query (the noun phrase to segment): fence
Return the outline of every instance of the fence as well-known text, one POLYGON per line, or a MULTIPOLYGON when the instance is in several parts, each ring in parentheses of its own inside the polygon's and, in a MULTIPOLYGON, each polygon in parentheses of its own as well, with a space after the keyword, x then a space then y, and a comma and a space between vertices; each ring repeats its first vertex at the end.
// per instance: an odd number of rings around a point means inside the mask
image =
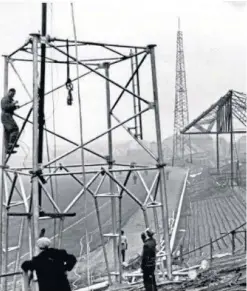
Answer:
POLYGON ((214 244, 218 241, 229 235, 231 236, 231 247, 232 255, 234 255, 236 250, 235 246, 235 242, 236 236, 238 233, 244 233, 244 250, 246 253, 246 245, 247 237, 246 230, 238 230, 247 224, 246 223, 247 222, 244 223, 238 227, 226 233, 222 233, 223 235, 213 240, 212 238, 209 238, 209 242, 188 252, 184 253, 183 252, 183 247, 181 244, 180 247, 179 255, 175 256, 173 256, 173 260, 179 259, 181 263, 182 262, 183 262, 186 256, 197 251, 209 246, 210 248, 210 255, 209 253, 210 261, 214 260, 213 259, 213 244, 214 244))

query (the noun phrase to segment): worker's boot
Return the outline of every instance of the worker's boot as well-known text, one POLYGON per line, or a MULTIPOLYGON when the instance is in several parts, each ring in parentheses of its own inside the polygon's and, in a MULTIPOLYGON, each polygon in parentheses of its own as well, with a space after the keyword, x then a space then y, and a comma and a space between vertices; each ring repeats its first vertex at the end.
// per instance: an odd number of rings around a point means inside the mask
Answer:
POLYGON ((12 149, 13 145, 11 143, 11 146, 10 144, 6 150, 6 154, 13 154, 18 152, 13 149, 12 151, 12 149))
POLYGON ((21 145, 17 144, 13 147, 19 148, 20 146, 21 145))
POLYGON ((10 151, 12 150, 6 150, 6 154, 14 154, 18 152, 14 150, 10 151))

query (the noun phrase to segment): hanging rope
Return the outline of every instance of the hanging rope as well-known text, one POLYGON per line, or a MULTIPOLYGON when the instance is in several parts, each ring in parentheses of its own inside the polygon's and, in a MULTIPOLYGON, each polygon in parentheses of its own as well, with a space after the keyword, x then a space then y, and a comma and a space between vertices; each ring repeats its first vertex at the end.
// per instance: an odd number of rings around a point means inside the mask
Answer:
MULTIPOLYGON (((71 13, 72 17, 73 29, 75 44, 76 64, 77 78, 77 87, 79 111, 80 129, 80 142, 82 146, 83 144, 83 130, 82 109, 82 103, 80 93, 79 71, 78 56, 78 49, 77 38, 75 20, 74 12, 73 3, 71 3, 71 13)), ((87 194, 85 189, 84 191, 84 208, 83 215, 85 219, 84 220, 84 228, 86 232, 85 237, 86 235, 86 259, 87 279, 87 283, 89 287, 91 285, 89 263, 89 250, 90 246, 89 245, 90 243, 88 238, 87 223, 86 211, 87 205, 87 194)), ((82 165, 83 181, 84 187, 86 184, 85 163, 84 154, 84 149, 85 148, 81 147, 81 159, 82 165)), ((75 273, 78 277, 77 268, 75 269, 75 273)))
POLYGON ((66 43, 67 59, 67 76, 66 87, 68 91, 67 104, 68 105, 72 105, 73 99, 72 94, 73 88, 73 84, 70 78, 70 65, 69 60, 70 62, 69 55, 69 44, 67 39, 66 43))
MULTIPOLYGON (((52 124, 53 132, 56 132, 56 125, 55 112, 55 108, 57 108, 57 104, 59 99, 59 97, 56 104, 55 103, 55 99, 54 92, 52 91, 52 115, 52 124)), ((51 86, 52 90, 54 90, 54 73, 53 66, 55 65, 56 76, 58 74, 57 65, 55 64, 51 64, 51 86)), ((53 146, 54 144, 53 151, 53 159, 56 159, 57 155, 57 138, 54 134, 53 137, 53 146)), ((55 176, 55 182, 54 189, 55 187, 54 195, 54 199, 57 204, 58 202, 58 197, 57 193, 58 189, 58 185, 57 176, 55 176)), ((51 31, 51 35, 53 35, 53 5, 52 2, 50 7, 51 9, 51 18, 50 22, 51 26, 50 31, 51 31)), ((56 220, 55 218, 54 224, 55 236, 56 234, 56 220)), ((53 60, 53 50, 51 50, 51 57, 53 60)), ((54 163, 55 167, 57 167, 57 162, 54 163)), ((54 243, 56 246, 55 242, 54 243)))

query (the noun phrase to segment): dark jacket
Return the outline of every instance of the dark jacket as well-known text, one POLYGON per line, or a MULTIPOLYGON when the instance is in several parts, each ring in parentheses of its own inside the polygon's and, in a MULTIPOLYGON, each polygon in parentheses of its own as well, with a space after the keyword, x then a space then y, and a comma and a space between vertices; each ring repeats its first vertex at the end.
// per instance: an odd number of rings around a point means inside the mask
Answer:
POLYGON ((7 128, 5 129, 9 130, 13 127, 17 127, 17 126, 13 118, 13 114, 14 112, 17 108, 17 106, 13 103, 13 99, 7 96, 6 96, 2 98, 1 103, 1 110, 2 108, 1 116, 1 120, 4 125, 6 125, 7 128))
POLYGON ((1 105, 2 113, 6 113, 13 114, 14 110, 18 109, 17 108, 17 106, 13 103, 13 99, 8 96, 4 96, 6 97, 3 97, 1 101, 1 105))
POLYGON ((34 257, 31 261, 25 261, 21 266, 24 271, 36 271, 39 287, 39 291, 69 291, 71 290, 67 276, 66 272, 72 270, 76 263, 76 259, 75 256, 69 254, 64 250, 60 250, 52 248, 43 251, 38 255, 34 257))
POLYGON ((143 248, 142 261, 141 266, 142 270, 149 269, 155 269, 156 259, 156 240, 153 238, 148 238, 144 243, 143 248))

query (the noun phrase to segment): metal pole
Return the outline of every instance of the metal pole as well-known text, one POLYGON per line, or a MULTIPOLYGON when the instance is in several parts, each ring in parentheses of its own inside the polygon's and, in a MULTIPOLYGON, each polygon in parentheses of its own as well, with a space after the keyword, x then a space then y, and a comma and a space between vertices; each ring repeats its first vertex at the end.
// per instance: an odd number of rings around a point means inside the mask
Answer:
MULTIPOLYGON (((137 121, 137 117, 135 117, 134 120, 135 136, 138 137, 138 132, 137 121)), ((137 108, 136 99, 133 95, 133 108, 134 114, 135 116, 137 112, 136 110, 137 108)), ((134 75, 134 67, 133 56, 131 59, 131 74, 134 75)), ((135 78, 133 78, 132 83, 132 90, 134 94, 136 94, 135 87, 135 78)), ((133 55, 132 52, 133 51, 130 51, 130 55, 133 55)))
POLYGON ((182 265, 183 261, 183 245, 180 245, 180 262, 182 265))
MULTIPOLYGON (((22 247, 23 241, 23 235, 25 222, 25 218, 23 217, 21 221, 20 232, 19 231, 18 245, 18 249, 16 258, 15 271, 16 272, 17 272, 19 267, 21 254, 22 247)), ((14 276, 13 283, 13 291, 17 290, 16 289, 16 284, 17 278, 18 277, 14 276)))
POLYGON ((233 157, 234 159, 233 154, 234 156, 233 149, 234 151, 233 146, 233 122, 232 105, 232 96, 231 94, 230 103, 230 131, 231 129, 230 136, 230 141, 231 157, 231 186, 233 186, 234 170, 233 157))
POLYGON ((213 244, 211 236, 210 238, 210 263, 212 263, 213 257, 213 244))
MULTIPOLYGON (((153 207, 154 225, 155 223, 155 231, 157 235, 158 247, 160 251, 161 249, 161 242, 159 228, 159 224, 158 217, 157 208, 155 207, 153 207)), ((161 268, 163 265, 162 263, 161 268)))
MULTIPOLYGON (((6 273, 4 269, 3 265, 6 259, 6 253, 3 252, 3 233, 6 232, 4 225, 6 226, 7 215, 5 206, 4 205, 4 196, 5 191, 4 174, 4 170, 2 167, 1 172, 1 195, 0 200, 1 198, 0 204, 1 202, 0 225, 0 248, 1 256, 0 271, 1 275, 4 271, 6 273)), ((4 96, 6 96, 8 92, 8 87, 9 75, 8 77, 9 71, 9 64, 8 59, 5 55, 4 60, 4 96)), ((5 136, 4 131, 3 129, 2 149, 2 164, 4 167, 5 163, 6 156, 5 149, 5 136)), ((6 286, 6 280, 4 277, 2 280, 2 287, 5 288, 6 286)))
MULTIPOLYGON (((4 264, 3 269, 3 273, 6 274, 8 273, 8 251, 9 243, 8 239, 9 235, 8 236, 9 230, 9 218, 8 213, 9 208, 5 207, 4 208, 4 217, 5 215, 4 224, 5 232, 4 230, 5 249, 4 264)), ((3 290, 6 291, 7 291, 8 283, 8 277, 5 277, 3 280, 3 290)), ((5 191, 7 191, 6 187, 5 186, 5 191)))
POLYGON ((232 255, 234 255, 235 249, 235 233, 236 235, 235 231, 233 231, 231 232, 232 238, 232 255))
POLYGON ((219 135, 217 132, 216 137, 216 159, 217 167, 217 171, 219 171, 220 164, 219 163, 219 135))
MULTIPOLYGON (((46 44, 42 42, 41 47, 41 56, 40 77, 39 98, 38 103, 39 101, 38 108, 38 159, 38 163, 42 165, 43 159, 43 141, 44 129, 45 117, 44 113, 45 103, 45 80, 46 58, 46 44)), ((47 3, 42 3, 42 30, 41 32, 43 37, 46 36, 47 18, 47 3)), ((38 186, 39 198, 39 206, 41 207, 42 202, 41 199, 42 190, 41 185, 38 186)))
POLYGON ((62 238, 64 223, 64 218, 61 218, 59 222, 59 226, 58 237, 58 247, 60 250, 62 243, 62 238))
MULTIPOLYGON (((0 205, 1 209, 0 214, 0 252, 0 271, 1 275, 3 271, 2 267, 5 255, 3 251, 3 245, 2 241, 3 237, 3 220, 4 200, 4 195, 5 191, 4 180, 4 170, 5 169, 1 168, 1 186, 0 205)), ((4 60, 4 97, 7 93, 8 89, 8 59, 5 55, 4 60)), ((6 156, 5 149, 5 135, 3 130, 2 139, 2 165, 6 164, 5 163, 6 156)))
MULTIPOLYGON (((98 223, 99 230, 100 234, 101 242, 103 250, 104 257, 105 259, 106 267, 109 283, 110 284, 112 284, 111 276, 110 272, 108 259, 107 257, 107 253, 104 240, 102 227, 100 219, 100 214, 99 207, 96 195, 94 198, 96 212, 98 223)), ((95 195, 97 192, 96 190, 96 192, 95 195)))
MULTIPOLYGON (((142 116, 140 115, 138 116, 139 122, 139 127, 140 133, 139 131, 140 137, 141 141, 143 138, 143 133, 142 120, 142 116)), ((138 69, 136 77, 137 85, 137 94, 139 97, 141 93, 140 92, 140 84, 139 71, 138 69)), ((135 49, 135 61, 137 67, 138 65, 138 52, 136 47, 135 49)), ((139 98, 138 100, 138 111, 140 112, 142 109, 141 102, 139 98)))
POLYGON ((168 212, 168 206, 166 190, 165 183, 166 183, 165 176, 164 165, 164 161, 162 149, 161 129, 160 122, 159 104, 158 95, 158 89, 157 82, 156 69, 154 45, 149 45, 151 60, 152 79, 153 87, 154 109, 155 114, 156 136, 157 141, 158 157, 158 161, 160 176, 160 199, 162 206, 162 222, 165 242, 166 248, 167 273, 169 279, 173 278, 172 277, 172 265, 170 245, 169 230, 168 217, 169 219, 168 212))
POLYGON ((145 207, 142 208, 143 212, 145 227, 148 228, 149 228, 149 223, 148 218, 147 211, 145 207))
POLYGON ((23 276, 22 289, 24 291, 28 291, 30 290, 29 285, 28 281, 29 282, 28 272, 23 272, 23 276))
MULTIPOLYGON (((121 247, 120 249, 121 243, 121 239, 122 221, 122 199, 124 190, 119 188, 119 236, 118 247, 119 265, 119 279, 120 285, 122 282, 122 264, 121 247)), ((127 174, 126 178, 124 182, 124 186, 126 186, 128 182, 131 175, 131 171, 130 170, 127 174)))
MULTIPOLYGON (((107 126, 108 130, 112 127, 111 122, 111 99, 110 92, 109 73, 109 63, 104 63, 105 67, 106 85, 106 94, 107 114, 107 126)), ((117 221, 116 202, 116 198, 112 196, 111 200, 112 218, 112 232, 114 235, 117 234, 117 227, 116 225, 117 221)), ((108 133, 108 165, 109 163, 108 169, 110 170, 112 169, 113 161, 113 150, 112 133, 110 130, 108 133)), ((113 246, 114 266, 114 270, 117 270, 117 265, 118 267, 117 261, 118 257, 117 238, 116 236, 113 236, 113 246)), ((110 176, 109 178, 110 188, 110 192, 113 196, 114 192, 114 185, 113 181, 110 176)))
MULTIPOLYGON (((122 281, 122 264, 121 247, 121 238, 122 222, 122 194, 120 194, 119 201, 119 232, 118 249, 119 265, 119 282, 121 285, 122 281)), ((121 189, 121 193, 123 192, 121 189)))
POLYGON ((245 230, 244 235, 244 239, 245 247, 244 250, 245 248, 245 252, 246 254, 247 246, 247 233, 245 230))
MULTIPOLYGON (((141 46, 127 45, 123 45, 108 43, 104 43, 84 41, 79 41, 78 39, 77 43, 79 44, 86 45, 92 45, 106 47, 112 47, 127 48, 131 48, 144 49, 145 51, 146 47, 141 46)), ((56 38, 52 38, 51 41, 61 42, 65 42, 68 40, 66 39, 56 38)), ((68 39, 69 43, 74 43, 74 40, 69 40, 68 39)))
MULTIPOLYGON (((37 172, 39 168, 38 163, 38 143, 39 123, 38 125, 39 107, 38 84, 38 52, 39 34, 31 34, 32 38, 33 60, 33 165, 32 163, 33 169, 33 173, 37 172)), ((34 235, 33 252, 35 255, 37 254, 35 246, 35 242, 39 237, 39 199, 38 195, 39 189, 39 179, 35 174, 32 180, 32 201, 33 219, 34 235)))

